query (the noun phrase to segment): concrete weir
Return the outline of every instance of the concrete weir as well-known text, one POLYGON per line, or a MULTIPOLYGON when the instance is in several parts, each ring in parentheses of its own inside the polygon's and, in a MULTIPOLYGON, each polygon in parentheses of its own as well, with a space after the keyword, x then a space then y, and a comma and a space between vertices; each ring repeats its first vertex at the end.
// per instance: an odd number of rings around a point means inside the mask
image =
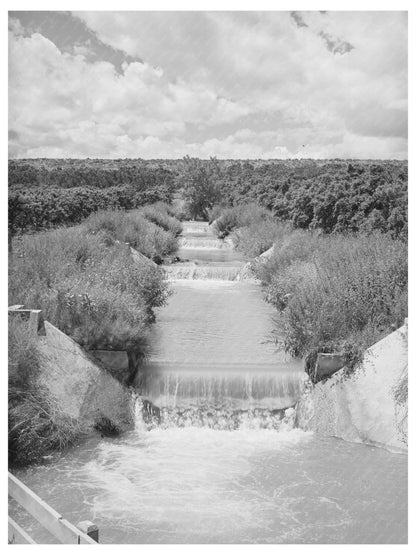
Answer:
POLYGON ((81 346, 50 323, 45 321, 46 336, 39 338, 39 348, 42 355, 42 369, 41 380, 58 402, 62 410, 72 417, 79 419, 84 426, 91 428, 104 418, 110 421, 121 431, 128 429, 133 425, 133 409, 131 397, 129 391, 86 353, 81 346))
POLYGON ((39 378, 40 383, 46 388, 57 403, 61 411, 68 416, 77 420, 84 431, 92 430, 96 425, 105 421, 121 432, 131 428, 134 422, 134 403, 128 389, 115 379, 99 361, 91 356, 76 342, 49 322, 43 319, 42 312, 38 310, 25 309, 22 305, 9 307, 9 314, 28 321, 31 332, 37 339, 38 347, 41 357, 41 370, 39 378))
POLYGON ((397 452, 407 451, 407 395, 405 401, 401 401, 400 388, 407 388, 407 320, 406 324, 365 351, 364 360, 357 370, 349 377, 343 368, 332 375, 328 380, 318 383, 309 391, 305 392, 297 407, 298 423, 301 428, 327 436, 335 436, 345 440, 384 447, 397 452))

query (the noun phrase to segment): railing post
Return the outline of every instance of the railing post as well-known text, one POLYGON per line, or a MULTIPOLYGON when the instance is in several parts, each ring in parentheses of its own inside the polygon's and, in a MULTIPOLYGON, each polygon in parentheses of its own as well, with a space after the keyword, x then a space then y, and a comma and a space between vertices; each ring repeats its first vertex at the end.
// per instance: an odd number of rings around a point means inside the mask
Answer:
POLYGON ((81 531, 85 533, 95 541, 98 543, 99 541, 99 529, 97 525, 90 521, 86 520, 87 521, 82 521, 77 524, 77 528, 81 530, 81 531))

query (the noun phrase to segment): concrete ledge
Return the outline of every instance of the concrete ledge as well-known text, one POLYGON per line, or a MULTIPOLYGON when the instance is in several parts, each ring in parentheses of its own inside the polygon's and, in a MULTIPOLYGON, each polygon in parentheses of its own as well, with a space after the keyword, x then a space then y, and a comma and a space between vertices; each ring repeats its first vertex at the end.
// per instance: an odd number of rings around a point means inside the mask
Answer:
POLYGON ((397 387, 407 380, 407 324, 366 350, 362 363, 351 375, 347 375, 342 368, 327 380, 310 387, 310 391, 305 392, 297 407, 297 422, 300 427, 324 435, 338 437, 348 441, 364 443, 384 447, 396 452, 407 452, 407 401, 398 402, 396 394, 397 387))
POLYGON ((29 322, 29 330, 31 334, 36 335, 46 335, 43 315, 41 310, 35 309, 25 309, 23 305, 15 305, 8 307, 8 314, 15 316, 20 317, 24 320, 29 322))

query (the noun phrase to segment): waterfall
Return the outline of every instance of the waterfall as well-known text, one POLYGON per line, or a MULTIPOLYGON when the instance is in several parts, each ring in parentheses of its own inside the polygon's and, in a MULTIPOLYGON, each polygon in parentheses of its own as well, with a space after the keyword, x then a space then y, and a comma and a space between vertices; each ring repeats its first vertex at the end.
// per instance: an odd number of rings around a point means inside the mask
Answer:
POLYGON ((159 409, 145 400, 138 399, 136 411, 136 428, 140 429, 149 430, 156 428, 186 428, 193 427, 227 431, 246 429, 258 430, 265 429, 286 432, 292 430, 295 424, 295 412, 293 408, 278 410, 257 409, 235 410, 226 407, 222 408, 202 408, 190 407, 186 408, 166 407, 159 409))
POLYGON ((241 270, 246 261, 243 255, 233 250, 231 240, 220 240, 212 233, 206 224, 194 222, 190 222, 184 225, 183 235, 180 237, 178 255, 181 261, 173 264, 162 266, 170 280, 180 280, 185 279, 198 280, 235 281, 241 279, 241 270))
POLYGON ((136 381, 135 386, 141 398, 141 409, 139 417, 147 426, 176 427, 193 426, 227 430, 237 429, 242 427, 275 429, 280 431, 282 424, 286 431, 289 422, 294 422, 294 412, 292 408, 300 396, 304 373, 290 369, 283 371, 275 368, 261 369, 255 368, 251 365, 225 363, 220 367, 214 369, 200 363, 197 369, 186 368, 186 364, 161 362, 147 363, 145 371, 141 372, 136 381))
POLYGON ((204 223, 185 222, 178 255, 181 261, 163 267, 175 293, 157 317, 155 328, 153 351, 136 378, 134 385, 141 399, 137 423, 142 426, 167 428, 192 426, 225 430, 232 430, 245 427, 281 430, 293 426, 295 415, 293 408, 300 396, 303 374, 301 361, 294 361, 283 353, 276 354, 274 346, 267 342, 267 334, 271 332, 273 310, 263 302, 258 284, 249 282, 251 277, 246 270, 247 260, 233 249, 230 241, 219 240, 204 223))
POLYGON ((229 243, 214 237, 182 237, 179 241, 179 248, 200 249, 214 250, 219 249, 227 249, 231 250, 232 246, 229 243))
POLYGON ((167 265, 163 266, 169 280, 175 280, 187 279, 192 280, 214 280, 235 281, 239 279, 241 267, 239 266, 221 266, 217 265, 203 266, 192 263, 176 263, 178 264, 167 265))

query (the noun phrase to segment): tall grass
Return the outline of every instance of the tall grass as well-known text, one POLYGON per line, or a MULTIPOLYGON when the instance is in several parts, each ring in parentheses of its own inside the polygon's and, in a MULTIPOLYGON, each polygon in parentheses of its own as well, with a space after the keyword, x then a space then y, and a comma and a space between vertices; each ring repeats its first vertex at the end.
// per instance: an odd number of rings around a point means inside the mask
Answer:
POLYGON ((38 380, 41 362, 36 339, 29 331, 28 324, 15 316, 9 318, 8 339, 9 343, 8 358, 9 378, 8 401, 8 422, 9 466, 16 466, 26 464, 40 460, 43 455, 56 448, 63 449, 74 441, 82 432, 78 422, 64 414, 46 389, 39 385, 38 380))
MULTIPOLYGON (((146 263, 140 264, 133 260, 128 245, 114 242, 109 245, 104 233, 91 234, 86 232, 87 227, 82 226, 45 232, 32 236, 24 236, 15 243, 9 269, 9 303, 14 304, 23 304, 28 307, 42 309, 45 318, 83 345, 89 348, 141 349, 146 342, 147 326, 154 318, 153 308, 164 305, 170 293, 163 272, 146 263)), ((121 215, 117 213, 114 221, 118 222, 121 215)))
POLYGON ((177 212, 165 203, 159 202, 154 204, 145 206, 138 211, 149 221, 157 225, 166 231, 170 232, 176 238, 182 231, 182 226, 179 220, 173 215, 177 212))
POLYGON ((250 257, 256 257, 263 253, 286 236, 290 225, 280 222, 267 219, 268 220, 251 223, 250 225, 236 229, 231 235, 231 239, 235 248, 250 257))
POLYGON ((153 259, 159 259, 164 256, 175 252, 178 247, 178 242, 176 238, 179 228, 176 228, 175 233, 171 231, 167 231, 155 223, 148 220, 142 210, 136 210, 128 212, 113 210, 103 210, 95 213, 85 220, 83 225, 89 234, 99 234, 107 245, 112 245, 117 241, 127 243, 134 248, 146 256, 153 259))
POLYGON ((266 297, 281 313, 275 339, 292 355, 312 357, 319 351, 327 352, 337 350, 343 351, 353 359, 352 351, 359 352, 401 325, 407 314, 407 248, 405 244, 382 234, 320 236, 310 232, 290 231, 280 244, 276 243, 272 258, 256 267, 257 274, 266 286, 266 297))

